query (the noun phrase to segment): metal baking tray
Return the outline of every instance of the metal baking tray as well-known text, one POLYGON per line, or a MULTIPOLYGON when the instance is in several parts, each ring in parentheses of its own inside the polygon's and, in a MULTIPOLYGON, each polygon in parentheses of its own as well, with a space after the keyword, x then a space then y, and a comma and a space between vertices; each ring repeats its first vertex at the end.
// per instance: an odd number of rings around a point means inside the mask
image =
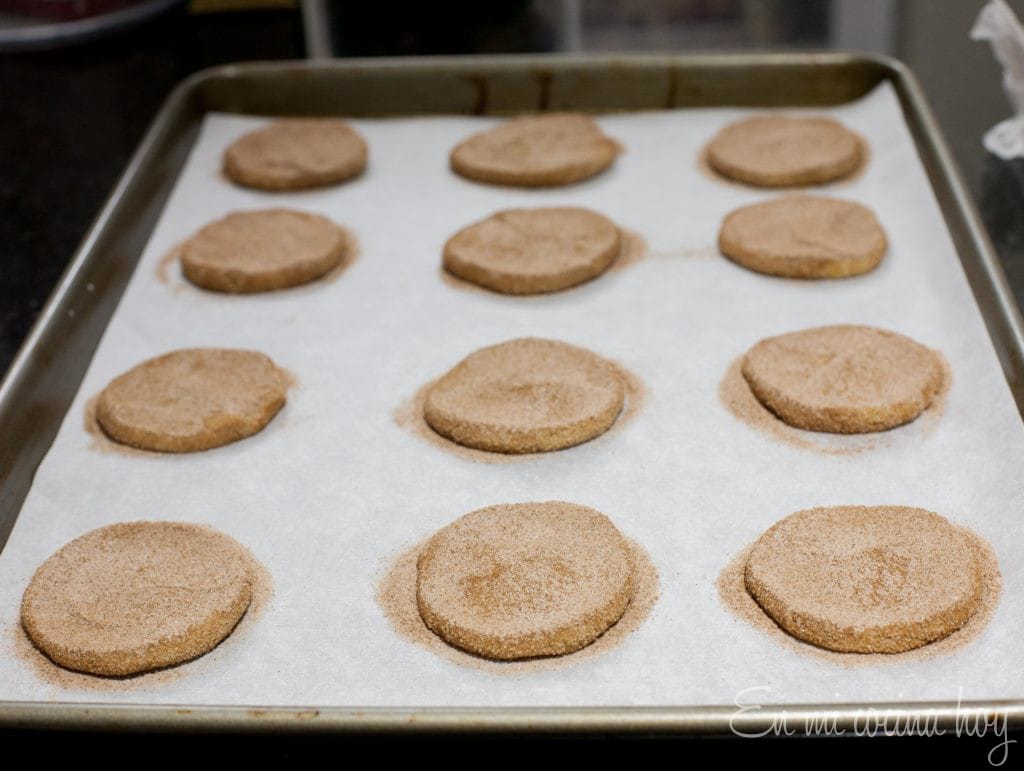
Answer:
MULTIPOLYGON (((804 54, 465 57, 233 65, 206 70, 183 82, 168 98, 69 265, 0 386, 0 545, 6 543, 39 463, 50 446, 198 132, 202 116, 209 111, 265 115, 329 115, 501 114, 548 110, 620 111, 719 106, 771 107, 836 105, 857 99, 884 81, 892 83, 1016 402, 1024 415, 1024 326, 1004 275, 917 80, 902 63, 882 56, 838 53, 804 54)), ((180 706, 0 702, 0 727, 190 731, 481 732, 757 734, 781 723, 800 725, 813 718, 850 731, 869 714, 884 714, 893 725, 926 718, 929 725, 950 730, 957 718, 998 719, 1010 727, 1024 726, 1024 693, 1019 700, 962 703, 938 702, 766 706, 739 714, 733 706, 647 708, 395 709, 180 706)))

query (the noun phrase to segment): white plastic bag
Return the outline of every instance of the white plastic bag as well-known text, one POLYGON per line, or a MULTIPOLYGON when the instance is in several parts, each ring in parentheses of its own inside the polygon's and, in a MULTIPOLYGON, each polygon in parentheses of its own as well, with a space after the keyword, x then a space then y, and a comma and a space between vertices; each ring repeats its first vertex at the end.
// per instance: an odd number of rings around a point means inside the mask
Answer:
POLYGON ((970 34, 972 40, 990 40, 995 56, 1004 69, 1003 87, 1016 115, 996 125, 984 135, 983 144, 988 151, 1004 159, 1024 157, 1024 27, 1004 0, 990 0, 980 13, 970 34))

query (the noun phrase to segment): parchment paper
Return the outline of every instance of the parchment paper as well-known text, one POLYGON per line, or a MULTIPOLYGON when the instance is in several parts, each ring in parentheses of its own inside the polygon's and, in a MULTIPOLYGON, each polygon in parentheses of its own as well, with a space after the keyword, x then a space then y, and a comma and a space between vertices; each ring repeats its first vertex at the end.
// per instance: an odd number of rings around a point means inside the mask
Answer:
POLYGON ((1017 665, 1024 622, 1023 428, 891 88, 882 85, 864 100, 829 111, 868 139, 872 158, 863 176, 821 190, 865 203, 876 211, 893 244, 879 270, 860 278, 816 283, 774 279, 742 270, 713 251, 718 225, 729 210, 773 195, 709 178, 695 160, 716 129, 747 112, 739 109, 693 110, 606 116, 599 122, 627 148, 610 173, 566 189, 519 191, 470 183, 447 171, 447 153, 456 141, 492 121, 462 117, 352 121, 371 146, 371 167, 363 179, 326 191, 270 195, 239 189, 220 177, 219 156, 229 142, 262 120, 210 115, 0 558, 0 618, 7 627, 0 659, 0 699, 165 703, 311 705, 605 705, 732 704, 742 690, 757 687, 760 702, 1024 697, 1024 668, 1017 665), (392 556, 470 510, 493 503, 549 499, 576 501, 606 512, 625 534, 645 545, 660 572, 661 598, 642 627, 610 653, 556 669, 512 676, 460 666, 397 637, 375 600, 375 588, 392 556), (730 615, 719 602, 714 581, 733 556, 781 517, 811 505, 915 504, 971 527, 994 545, 1005 578, 1002 601, 987 632, 964 650, 936 660, 850 669, 798 654, 730 615), (110 692, 50 685, 13 652, 20 597, 36 566, 67 541, 102 524, 142 518, 208 522, 249 546, 274 576, 275 594, 264 615, 241 635, 168 680, 110 692), (789 446, 736 420, 719 402, 718 385, 730 362, 762 337, 815 325, 864 322, 902 332, 945 353, 955 377, 942 418, 928 431, 919 423, 888 433, 870 451, 835 457, 789 446), (394 423, 391 413, 422 386, 477 348, 525 334, 563 339, 619 361, 644 379, 649 395, 643 411, 622 429, 578 448, 513 463, 482 464, 448 453, 394 423), (150 356, 187 345, 259 348, 300 379, 284 410, 263 433, 225 448, 191 455, 130 457, 96 451, 82 424, 86 402, 113 377, 150 356), (572 203, 592 207, 647 238, 650 257, 576 290, 540 298, 509 298, 454 287, 439 278, 440 247, 454 231, 503 207, 572 203), (278 293, 239 298, 204 292, 182 283, 175 265, 169 285, 156 279, 157 264, 170 247, 209 221, 235 209, 291 206, 333 217, 357 234, 361 256, 338 280, 278 293))

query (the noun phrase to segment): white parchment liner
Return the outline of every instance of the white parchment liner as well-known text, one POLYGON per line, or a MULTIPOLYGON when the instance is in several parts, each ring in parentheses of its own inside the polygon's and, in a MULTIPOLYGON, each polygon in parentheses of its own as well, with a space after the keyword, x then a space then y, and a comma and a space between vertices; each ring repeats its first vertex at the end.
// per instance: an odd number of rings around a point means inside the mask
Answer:
POLYGON ((458 140, 492 122, 485 118, 447 117, 351 121, 368 139, 372 157, 366 177, 331 190, 267 195, 233 186, 220 176, 220 154, 230 141, 263 120, 209 114, 195 147, 0 557, 0 620, 6 627, 0 659, 0 700, 293 705, 607 705, 732 704, 742 690, 760 686, 756 700, 786 702, 1023 697, 1024 669, 1016 665, 1024 623, 1024 541, 1022 529, 1024 430, 892 90, 887 84, 857 103, 827 111, 863 135, 871 145, 870 167, 853 180, 820 189, 870 205, 889 233, 892 248, 878 270, 862 278, 805 283, 756 275, 714 255, 719 220, 731 209, 773 194, 715 180, 698 168, 697 155, 718 127, 749 112, 736 109, 690 110, 606 116, 600 124, 627 149, 610 172, 572 188, 525 191, 473 184, 448 172, 447 153, 458 140), (375 600, 375 587, 391 557, 467 511, 496 502, 561 499, 597 507, 648 550, 661 575, 661 598, 644 625, 618 648, 567 667, 512 676, 458 666, 396 636, 375 600), (731 558, 771 524, 799 508, 831 504, 904 504, 929 508, 972 528, 994 545, 1004 576, 1004 596, 988 631, 965 649, 940 659, 849 669, 798 654, 736 619, 719 602, 714 581, 731 558), (13 650, 21 595, 36 566, 65 542, 96 526, 140 518, 209 522, 247 545, 273 574, 276 592, 264 615, 241 636, 171 678, 112 691, 58 687, 43 680, 13 650), (955 376, 942 418, 929 431, 917 424, 886 434, 871 451, 837 457, 789 446, 738 421, 719 403, 718 383, 731 361, 764 335, 843 321, 896 329, 946 354, 955 376), (620 430, 585 446, 516 463, 479 464, 448 453, 394 423, 392 410, 477 347, 524 335, 548 336, 579 344, 620 362, 643 378, 649 392, 645 410, 620 430), (82 423, 85 405, 112 377, 151 356, 186 345, 260 348, 299 378, 285 409, 262 434, 224 448, 192 455, 131 457, 96 451, 82 423), (455 230, 502 207, 571 204, 593 207, 648 239, 649 258, 576 290, 540 298, 509 298, 453 287, 438 276, 441 246, 455 230), (235 209, 289 206, 333 217, 357 234, 361 256, 338 280, 275 294, 235 297, 204 292, 183 283, 173 265, 170 284, 157 280, 157 264, 168 249, 207 222, 235 209))

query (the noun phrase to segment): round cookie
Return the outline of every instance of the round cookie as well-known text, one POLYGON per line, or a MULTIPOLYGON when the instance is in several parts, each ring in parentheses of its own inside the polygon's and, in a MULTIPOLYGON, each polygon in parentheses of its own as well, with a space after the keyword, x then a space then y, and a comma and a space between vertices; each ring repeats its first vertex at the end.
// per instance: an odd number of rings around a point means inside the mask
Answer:
POLYGON ((23 628, 36 647, 57 664, 65 668, 105 676, 126 676, 185 662, 211 651, 231 632, 250 606, 253 580, 248 554, 235 540, 208 527, 182 523, 145 521, 104 526, 73 540, 47 559, 35 572, 23 596, 20 615, 23 628))
POLYGON ((944 384, 944 370, 939 356, 930 349, 897 333, 865 326, 838 325, 810 329, 765 339, 753 346, 744 357, 741 370, 755 397, 782 420, 795 427, 814 431, 849 434, 882 431, 913 421, 929 406, 944 384))
POLYGON ((789 196, 740 208, 730 213, 723 222, 718 237, 719 247, 723 254, 741 266, 760 273, 793 278, 838 278, 867 273, 879 264, 887 248, 887 237, 871 210, 857 203, 831 198, 803 196, 789 196))
POLYGON ((483 348, 471 354, 430 387, 424 404, 424 418, 433 430, 460 445, 487 451, 513 454, 553 451, 585 442, 607 431, 615 421, 624 404, 625 390, 623 379, 614 365, 587 350, 556 341, 533 338, 522 338, 483 348))
POLYGON ((281 289, 306 283, 320 277, 338 265, 345 253, 347 236, 343 230, 322 216, 280 209, 235 212, 202 228, 181 247, 182 272, 190 282, 205 289, 233 293, 250 293, 281 289))
POLYGON ((225 349, 182 349, 148 360, 116 378, 102 391, 96 406, 96 419, 103 431, 114 441, 144 449, 165 452, 188 452, 210 449, 250 436, 265 427, 286 401, 287 378, 266 355, 257 352, 225 349))
POLYGON ((590 644, 621 618, 635 592, 635 568, 627 542, 604 514, 582 505, 553 502, 495 505, 469 513, 434 534, 420 555, 417 564, 417 602, 423 623, 449 644, 488 659, 508 660, 569 654, 590 644))
POLYGON ((896 653, 916 648, 954 633, 978 610, 982 594, 981 565, 972 537, 940 516, 922 509, 897 506, 844 506, 800 511, 778 522, 759 538, 748 555, 743 575, 747 591, 779 626, 796 638, 837 652, 896 653))
POLYGON ((279 119, 266 127, 243 135, 226 149, 223 160, 224 173, 231 179, 242 186, 273 191, 306 189, 338 183, 359 175, 366 169, 368 151, 366 143, 361 136, 342 120, 322 118, 279 119))
POLYGON ((473 135, 456 146, 450 154, 450 164, 453 171, 466 178, 487 183, 515 186, 536 187, 568 185, 591 177, 611 166, 620 150, 619 145, 604 134, 593 118, 577 113, 551 113, 513 118, 493 128, 473 135))
POLYGON ((617 227, 604 216, 584 208, 551 207, 501 211, 456 233, 444 246, 443 267, 455 276, 494 291, 509 294, 531 294, 552 292, 578 285, 603 273, 619 255, 621 238, 617 227))
POLYGON ((847 176, 859 168, 865 159, 862 140, 835 120, 822 117, 796 117, 768 115, 751 117, 726 126, 713 138, 708 147, 707 156, 710 167, 728 178, 758 186, 778 187, 819 184, 847 176))

